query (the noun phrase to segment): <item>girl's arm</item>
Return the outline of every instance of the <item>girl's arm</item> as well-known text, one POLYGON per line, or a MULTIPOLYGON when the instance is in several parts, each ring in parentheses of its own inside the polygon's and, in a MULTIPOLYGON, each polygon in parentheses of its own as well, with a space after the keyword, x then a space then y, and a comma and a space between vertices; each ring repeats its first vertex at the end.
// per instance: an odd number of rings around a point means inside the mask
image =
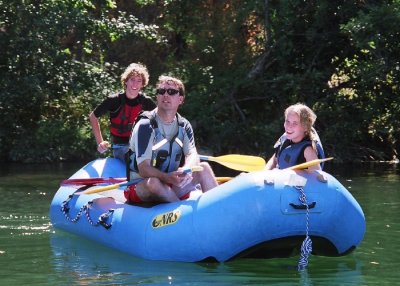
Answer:
MULTIPOLYGON (((313 160, 318 159, 318 157, 316 151, 311 147, 313 146, 309 146, 305 148, 304 152, 304 156, 307 162, 313 160)), ((316 165, 309 167, 308 170, 309 171, 321 170, 321 168, 320 164, 316 164, 316 165)))

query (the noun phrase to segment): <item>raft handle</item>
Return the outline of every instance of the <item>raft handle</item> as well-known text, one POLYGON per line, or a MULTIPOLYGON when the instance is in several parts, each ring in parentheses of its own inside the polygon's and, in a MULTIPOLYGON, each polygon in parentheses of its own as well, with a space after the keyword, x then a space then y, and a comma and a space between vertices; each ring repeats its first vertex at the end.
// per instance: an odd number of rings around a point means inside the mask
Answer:
POLYGON ((312 203, 307 206, 308 205, 303 204, 297 205, 293 203, 288 204, 293 207, 295 209, 305 210, 306 209, 311 209, 315 207, 316 206, 316 202, 312 202, 312 203))

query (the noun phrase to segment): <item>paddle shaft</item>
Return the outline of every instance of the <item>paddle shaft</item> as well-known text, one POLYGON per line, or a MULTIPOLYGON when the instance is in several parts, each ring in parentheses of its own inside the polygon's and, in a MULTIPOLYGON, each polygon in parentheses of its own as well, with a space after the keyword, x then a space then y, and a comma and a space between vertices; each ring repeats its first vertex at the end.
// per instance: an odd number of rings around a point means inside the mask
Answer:
MULTIPOLYGON (((303 163, 290 167, 289 167, 285 169, 292 170, 296 170, 305 169, 309 167, 314 165, 319 164, 326 161, 331 160, 334 158, 332 157, 328 157, 330 158, 318 159, 317 159, 303 163)), ((219 183, 223 183, 231 180, 235 177, 218 177, 216 178, 218 182, 219 183)))
POLYGON ((134 184, 136 184, 143 180, 143 178, 137 178, 139 179, 132 180, 124 183, 114 184, 102 187, 87 190, 80 193, 78 194, 92 194, 114 189, 127 186, 134 184))
POLYGON ((287 169, 292 170, 305 169, 312 166, 319 164, 326 161, 334 159, 332 158, 334 157, 330 157, 322 159, 317 159, 313 160, 303 163, 293 166, 286 168, 287 169))
POLYGON ((126 180, 126 178, 106 178, 98 177, 94 177, 92 178, 84 178, 68 179, 62 180, 60 184, 61 186, 72 185, 90 185, 106 183, 112 183, 125 182, 126 180))

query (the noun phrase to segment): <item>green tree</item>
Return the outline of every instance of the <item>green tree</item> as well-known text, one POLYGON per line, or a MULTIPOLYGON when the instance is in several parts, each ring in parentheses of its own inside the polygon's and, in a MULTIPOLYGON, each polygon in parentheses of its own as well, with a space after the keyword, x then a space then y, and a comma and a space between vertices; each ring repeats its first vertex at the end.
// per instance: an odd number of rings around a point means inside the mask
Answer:
POLYGON ((143 25, 138 19, 115 10, 115 2, 108 1, 49 0, 45 1, 11 0, 6 3, 1 0, 0 5, 3 12, 0 17, 0 41, 2 48, 0 59, 0 70, 1 74, 0 85, 0 108, 3 119, 0 125, 0 156, 4 159, 19 161, 59 160, 63 157, 74 158, 84 158, 90 154, 90 130, 87 123, 87 115, 95 103, 113 90, 119 87, 118 77, 121 70, 118 64, 105 62, 108 47, 117 40, 127 36, 140 37, 145 40, 152 40, 156 32, 155 27, 143 25))
POLYGON ((152 86, 160 73, 168 73, 181 77, 186 83, 188 96, 181 112, 192 120, 200 148, 209 148, 215 153, 244 153, 271 156, 273 143, 282 132, 283 112, 286 107, 297 102, 305 102, 318 114, 317 127, 328 155, 335 156, 337 160, 364 160, 389 159, 399 153, 399 100, 398 93, 399 61, 399 1, 330 1, 326 0, 306 1, 295 0, 285 1, 182 1, 140 0, 133 1, 59 0, 0 0, 0 6, 3 12, 0 16, 0 109, 3 119, 0 123, 0 158, 12 160, 31 160, 88 159, 96 156, 87 115, 107 94, 121 88, 118 79, 123 69, 132 61, 147 64, 151 74, 148 93, 152 94, 152 86))
POLYGON ((318 115, 317 126, 328 154, 343 160, 367 160, 388 159, 398 152, 398 127, 388 122, 398 122, 397 72, 398 68, 398 28, 394 27, 400 13, 397 1, 388 4, 381 1, 363 2, 341 1, 293 1, 254 1, 236 2, 192 1, 189 8, 187 1, 170 2, 165 12, 164 19, 173 35, 168 39, 179 39, 174 56, 174 67, 189 83, 189 99, 185 109, 198 123, 196 129, 204 145, 213 147, 217 153, 228 152, 265 153, 268 157, 272 152, 272 144, 282 132, 283 110, 292 103, 304 102, 314 109, 318 115), (360 34, 360 26, 365 31, 360 34))
POLYGON ((340 63, 335 87, 339 97, 351 108, 350 114, 358 116, 349 119, 349 123, 352 123, 353 131, 348 133, 352 138, 352 144, 348 151, 361 154, 361 159, 368 160, 383 160, 391 159, 389 155, 399 156, 400 145, 399 141, 400 135, 400 101, 399 92, 400 70, 400 39, 400 28, 397 24, 400 20, 400 3, 396 1, 386 1, 381 3, 368 5, 346 24, 342 28, 349 38, 355 52, 340 63))

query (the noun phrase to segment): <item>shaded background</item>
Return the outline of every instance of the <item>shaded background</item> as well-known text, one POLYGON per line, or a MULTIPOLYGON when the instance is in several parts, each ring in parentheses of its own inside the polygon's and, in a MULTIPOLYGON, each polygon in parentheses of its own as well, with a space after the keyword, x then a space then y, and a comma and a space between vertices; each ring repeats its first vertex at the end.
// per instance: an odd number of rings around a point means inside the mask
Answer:
MULTIPOLYGON (((316 126, 328 155, 339 161, 390 160, 399 153, 400 121, 400 99, 398 90, 400 66, 400 1, 331 1, 327 0, 305 1, 300 0, 280 1, 222 1, 84 0, 0 0, 0 115, 0 161, 43 162, 88 160, 98 157, 87 114, 106 96, 121 89, 119 76, 130 62, 141 62, 148 66, 150 73, 150 84, 146 91, 148 95, 153 96, 154 85, 159 75, 165 73, 177 76, 184 80, 188 93, 186 102, 180 112, 192 121, 200 150, 216 155, 228 153, 243 153, 270 157, 274 143, 283 130, 283 110, 291 104, 303 101, 318 114, 316 126)), ((106 117, 103 121, 104 134, 108 134, 106 117)))

